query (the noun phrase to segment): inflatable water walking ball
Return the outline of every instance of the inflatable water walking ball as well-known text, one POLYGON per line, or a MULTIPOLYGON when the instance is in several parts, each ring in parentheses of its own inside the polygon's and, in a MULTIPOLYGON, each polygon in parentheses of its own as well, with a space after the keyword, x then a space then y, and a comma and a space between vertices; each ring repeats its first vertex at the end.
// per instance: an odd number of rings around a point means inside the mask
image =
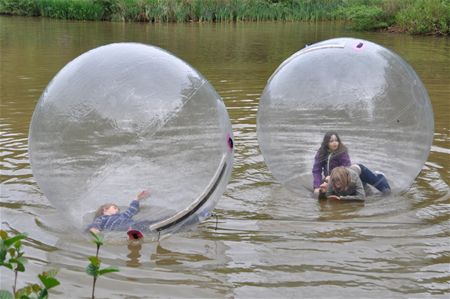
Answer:
POLYGON ((133 43, 118 43, 104 46, 88 51, 67 64, 51 81, 42 95, 36 107, 32 118, 29 137, 29 148, 33 174, 40 188, 53 205, 61 211, 62 222, 69 221, 81 230, 93 220, 93 213, 100 205, 110 202, 115 203, 124 210, 141 190, 150 189, 151 197, 141 202, 141 209, 133 219, 152 221, 151 232, 162 234, 175 231, 198 222, 208 216, 221 196, 230 177, 233 160, 233 146, 231 126, 225 106, 220 97, 204 77, 184 61, 157 47, 133 43))
POLYGON ((306 190, 312 190, 312 168, 315 155, 326 131, 338 131, 342 141, 348 148, 352 163, 363 163, 371 169, 384 172, 394 192, 400 192, 408 189, 421 170, 428 156, 433 139, 434 123, 432 108, 426 89, 413 69, 400 56, 381 46, 369 41, 350 38, 338 38, 321 42, 308 46, 294 54, 282 63, 268 81, 261 98, 257 118, 257 131, 259 144, 266 163, 273 174, 280 182, 290 189, 304 194, 306 190))

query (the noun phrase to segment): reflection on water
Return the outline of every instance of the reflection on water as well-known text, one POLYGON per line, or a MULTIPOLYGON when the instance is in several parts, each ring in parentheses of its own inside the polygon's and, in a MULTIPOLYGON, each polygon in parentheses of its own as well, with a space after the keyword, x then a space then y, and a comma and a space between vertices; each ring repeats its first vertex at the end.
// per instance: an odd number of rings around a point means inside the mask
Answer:
MULTIPOLYGON (((62 215, 52 207, 39 190, 32 176, 28 160, 28 128, 34 107, 48 81, 68 62, 85 51, 103 44, 122 41, 133 41, 152 44, 167 49, 194 66, 212 83, 224 100, 233 124, 236 150, 233 174, 227 190, 216 210, 218 223, 213 217, 192 232, 178 234, 160 241, 129 244, 125 241, 105 244, 100 253, 104 265, 118 266, 121 271, 99 278, 96 295, 100 298, 259 298, 338 297, 362 298, 399 297, 422 298, 432 296, 443 298, 449 293, 449 229, 450 223, 449 174, 450 82, 449 39, 377 33, 354 33, 334 24, 269 23, 247 24, 120 24, 112 23, 68 22, 40 19, 11 18, 1 16, 0 21, 0 120, 1 218, 3 230, 29 232, 29 238, 24 242, 26 254, 30 259, 26 272, 19 274, 19 285, 36 281, 36 275, 48 268, 59 268, 58 278, 61 282, 54 294, 56 298, 89 297, 91 278, 86 275, 87 256, 95 254, 95 246, 82 237, 70 237, 62 215), (338 36, 352 36, 371 40, 395 51, 412 65, 428 89, 435 114, 435 133, 431 153, 422 171, 410 189, 402 195, 382 198, 371 198, 364 203, 317 202, 307 195, 301 196, 283 188, 273 177, 265 165, 256 141, 256 115, 259 98, 268 78, 281 62, 304 45, 338 36)), ((10 289, 13 277, 2 267, 0 289, 10 289)))
POLYGON ((129 254, 126 256, 130 259, 128 261, 127 259, 126 265, 129 267, 139 267, 141 264, 139 260, 140 256, 141 258, 140 251, 142 247, 142 246, 141 242, 130 242, 128 246, 129 254))

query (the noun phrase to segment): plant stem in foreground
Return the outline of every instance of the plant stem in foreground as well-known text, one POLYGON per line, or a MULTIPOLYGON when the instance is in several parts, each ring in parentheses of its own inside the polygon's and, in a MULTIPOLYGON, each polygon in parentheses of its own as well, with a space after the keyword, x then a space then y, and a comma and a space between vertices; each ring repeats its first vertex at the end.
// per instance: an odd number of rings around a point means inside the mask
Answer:
POLYGON ((94 277, 93 280, 92 296, 92 297, 90 298, 95 299, 95 294, 94 296, 95 292, 95 288, 97 277, 94 277))

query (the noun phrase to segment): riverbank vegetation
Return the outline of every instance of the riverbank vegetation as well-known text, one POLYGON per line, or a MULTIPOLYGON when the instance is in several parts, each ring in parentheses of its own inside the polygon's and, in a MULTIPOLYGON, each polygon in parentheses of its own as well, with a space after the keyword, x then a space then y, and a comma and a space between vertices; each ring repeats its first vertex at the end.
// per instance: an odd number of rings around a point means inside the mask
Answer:
POLYGON ((228 22, 251 21, 323 21, 338 20, 347 21, 355 30, 386 30, 422 34, 450 35, 450 0, 0 0, 0 14, 28 16, 38 16, 61 19, 86 20, 94 20, 132 22, 228 22))

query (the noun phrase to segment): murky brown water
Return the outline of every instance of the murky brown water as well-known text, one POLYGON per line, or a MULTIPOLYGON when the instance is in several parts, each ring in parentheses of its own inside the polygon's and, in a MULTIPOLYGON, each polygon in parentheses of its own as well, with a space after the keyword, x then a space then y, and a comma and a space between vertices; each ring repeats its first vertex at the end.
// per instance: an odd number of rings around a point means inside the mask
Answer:
MULTIPOLYGON (((107 43, 129 41, 151 44, 167 49, 197 68, 214 86, 225 101, 234 129, 236 149, 234 171, 227 190, 216 210, 220 220, 216 231, 214 218, 199 226, 196 231, 174 235, 157 243, 145 243, 139 246, 107 245, 101 251, 104 264, 120 266, 121 271, 101 278, 98 283, 97 298, 297 298, 301 297, 372 298, 448 298, 450 291, 450 200, 449 196, 450 136, 450 42, 449 38, 417 37, 396 34, 351 32, 339 25, 330 24, 272 23, 224 24, 142 24, 71 22, 29 18, 13 18, 1 16, 0 21, 0 112, 1 228, 12 232, 19 231, 30 233, 25 245, 26 254, 30 259, 26 272, 19 275, 20 284, 37 281, 36 275, 47 268, 60 268, 58 276, 61 283, 51 296, 55 298, 86 298, 90 296, 91 279, 83 272, 87 262, 86 256, 94 254, 94 246, 87 242, 67 238, 56 228, 63 219, 42 194, 33 179, 28 161, 27 144, 28 127, 35 105, 48 82, 66 63, 87 50, 107 43), (371 40, 393 50, 411 64, 425 84, 432 100, 435 117, 435 136, 430 156, 420 175, 408 192, 400 196, 370 200, 363 204, 344 204, 318 203, 307 195, 300 197, 279 185, 265 166, 257 144, 256 131, 256 115, 259 97, 270 75, 282 61, 305 45, 343 35, 371 40)), ((1 274, 1 289, 10 288, 12 276, 2 267, 1 274)))

